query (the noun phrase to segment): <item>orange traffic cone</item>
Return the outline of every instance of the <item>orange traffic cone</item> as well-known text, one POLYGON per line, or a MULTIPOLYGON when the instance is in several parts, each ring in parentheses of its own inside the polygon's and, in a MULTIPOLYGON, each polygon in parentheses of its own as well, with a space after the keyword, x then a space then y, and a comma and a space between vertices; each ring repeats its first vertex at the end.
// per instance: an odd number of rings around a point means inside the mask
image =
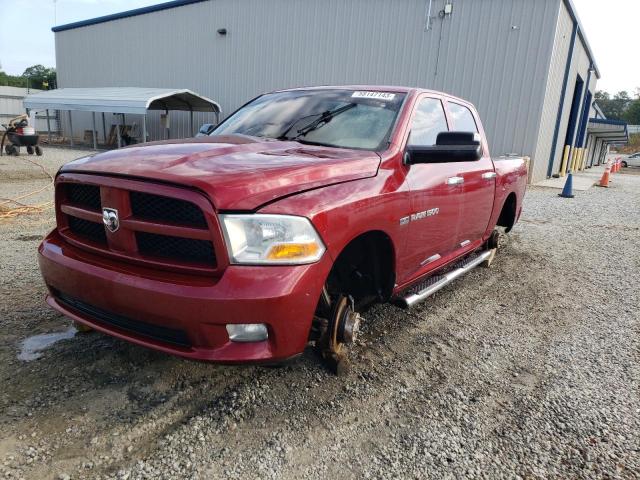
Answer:
POLYGON ((597 186, 609 188, 609 179, 611 168, 612 168, 610 163, 608 161, 604 172, 598 185, 597 186))

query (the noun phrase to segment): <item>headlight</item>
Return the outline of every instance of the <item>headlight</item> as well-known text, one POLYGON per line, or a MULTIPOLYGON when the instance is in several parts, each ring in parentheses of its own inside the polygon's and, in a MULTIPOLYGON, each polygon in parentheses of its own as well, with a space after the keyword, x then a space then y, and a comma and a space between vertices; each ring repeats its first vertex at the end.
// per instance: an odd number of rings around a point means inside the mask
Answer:
POLYGON ((221 214, 220 217, 224 232, 231 263, 236 264, 305 264, 312 263, 320 259, 326 249, 316 230, 307 218, 296 216, 260 214, 221 214))

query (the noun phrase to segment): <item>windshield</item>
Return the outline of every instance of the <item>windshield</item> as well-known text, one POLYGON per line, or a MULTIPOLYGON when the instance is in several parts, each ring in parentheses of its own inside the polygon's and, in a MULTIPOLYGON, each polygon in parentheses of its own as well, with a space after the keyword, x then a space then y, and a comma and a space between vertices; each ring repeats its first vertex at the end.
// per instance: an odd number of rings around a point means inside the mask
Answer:
POLYGON ((241 108, 217 127, 210 135, 239 134, 285 140, 295 140, 299 142, 337 147, 371 150, 379 150, 385 147, 406 94, 385 92, 346 90, 305 90, 281 92, 263 95, 241 108))

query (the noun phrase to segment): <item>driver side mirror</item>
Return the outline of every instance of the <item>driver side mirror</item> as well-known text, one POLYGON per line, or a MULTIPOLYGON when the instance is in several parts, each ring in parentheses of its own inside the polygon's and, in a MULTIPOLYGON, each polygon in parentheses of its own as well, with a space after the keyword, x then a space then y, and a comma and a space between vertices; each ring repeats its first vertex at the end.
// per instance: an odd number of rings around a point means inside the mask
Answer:
POLYGON ((404 160, 406 164, 438 163, 478 161, 482 156, 482 145, 480 135, 474 132, 440 132, 437 137, 436 144, 432 146, 410 145, 406 148, 404 160))
POLYGON ((215 129, 216 125, 207 123, 201 126, 196 136, 197 137, 207 136, 215 129))

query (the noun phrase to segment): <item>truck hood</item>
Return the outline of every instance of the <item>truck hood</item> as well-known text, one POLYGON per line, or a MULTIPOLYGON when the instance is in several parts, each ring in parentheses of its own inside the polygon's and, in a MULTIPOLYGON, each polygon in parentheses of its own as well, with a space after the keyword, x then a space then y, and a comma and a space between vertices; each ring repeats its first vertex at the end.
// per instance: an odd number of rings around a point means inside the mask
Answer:
POLYGON ((198 189, 208 194, 218 210, 252 210, 281 197, 327 185, 376 176, 381 158, 374 152, 307 145, 292 141, 279 141, 232 135, 234 136, 206 137, 158 142, 106 152, 76 160, 64 166, 62 173, 90 173, 108 175, 121 175, 183 185, 198 189))

